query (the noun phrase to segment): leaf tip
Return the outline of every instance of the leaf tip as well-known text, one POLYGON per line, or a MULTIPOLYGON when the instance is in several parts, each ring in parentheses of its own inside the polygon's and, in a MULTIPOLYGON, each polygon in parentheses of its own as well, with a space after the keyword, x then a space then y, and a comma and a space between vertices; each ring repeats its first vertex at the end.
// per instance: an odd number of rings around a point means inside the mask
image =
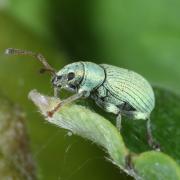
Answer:
POLYGON ((40 111, 43 115, 47 115, 47 112, 52 110, 55 105, 57 104, 58 100, 58 98, 46 96, 40 93, 37 90, 33 89, 35 90, 31 90, 28 95, 28 98, 38 107, 40 111))

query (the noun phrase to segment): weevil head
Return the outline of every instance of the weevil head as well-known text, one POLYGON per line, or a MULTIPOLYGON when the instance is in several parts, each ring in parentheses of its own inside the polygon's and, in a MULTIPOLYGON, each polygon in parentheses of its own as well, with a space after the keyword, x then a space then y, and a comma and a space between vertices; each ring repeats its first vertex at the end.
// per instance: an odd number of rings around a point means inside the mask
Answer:
POLYGON ((53 76, 52 81, 51 80, 53 86, 56 88, 61 89, 65 89, 69 91, 76 92, 78 90, 80 82, 81 82, 84 74, 83 66, 82 63, 78 62, 70 64, 67 65, 63 68, 57 72, 55 76, 53 76))

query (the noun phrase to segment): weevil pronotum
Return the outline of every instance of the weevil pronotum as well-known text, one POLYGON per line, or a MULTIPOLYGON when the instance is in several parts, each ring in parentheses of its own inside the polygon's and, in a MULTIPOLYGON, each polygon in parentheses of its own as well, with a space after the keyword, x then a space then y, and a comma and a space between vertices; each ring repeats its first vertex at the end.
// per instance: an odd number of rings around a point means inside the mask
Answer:
POLYGON ((47 71, 51 73, 52 77, 51 81, 54 88, 54 95, 57 97, 61 89, 64 89, 72 92, 75 94, 63 100, 50 112, 46 112, 48 116, 53 116, 54 113, 62 106, 69 103, 81 98, 87 98, 89 97, 93 99, 99 107, 103 108, 107 112, 112 113, 116 115, 116 126, 120 131, 121 127, 121 117, 126 115, 129 119, 140 120, 138 119, 146 120, 146 124, 148 139, 148 144, 154 149, 159 149, 159 145, 154 141, 151 131, 150 115, 155 105, 155 99, 153 91, 151 85, 140 75, 135 72, 125 69, 110 65, 104 64, 96 64, 92 62, 86 62, 82 61, 69 64, 62 68, 61 70, 57 71, 49 65, 45 58, 40 54, 29 51, 17 49, 10 48, 6 50, 6 54, 17 55, 28 55, 33 57, 40 61, 45 67, 41 69, 41 73, 47 71))

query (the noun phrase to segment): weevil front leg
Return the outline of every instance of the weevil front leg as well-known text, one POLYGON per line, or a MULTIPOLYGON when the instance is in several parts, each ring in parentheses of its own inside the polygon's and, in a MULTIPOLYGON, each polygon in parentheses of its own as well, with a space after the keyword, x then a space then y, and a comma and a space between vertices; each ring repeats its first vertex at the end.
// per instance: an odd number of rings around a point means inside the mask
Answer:
POLYGON ((54 87, 54 96, 58 98, 59 97, 59 93, 60 91, 58 87, 54 87))
POLYGON ((72 102, 78 99, 79 99, 84 96, 86 92, 82 92, 84 91, 80 92, 69 97, 59 102, 54 108, 55 109, 51 109, 53 110, 47 112, 48 116, 50 117, 54 116, 52 115, 59 110, 59 108, 72 102))
POLYGON ((147 140, 150 147, 155 150, 158 151, 160 151, 160 147, 159 143, 156 142, 153 137, 151 127, 151 121, 149 115, 150 114, 134 111, 123 111, 125 110, 121 111, 121 114, 126 116, 131 119, 136 120, 146 120, 146 126, 147 136, 148 140, 147 140))

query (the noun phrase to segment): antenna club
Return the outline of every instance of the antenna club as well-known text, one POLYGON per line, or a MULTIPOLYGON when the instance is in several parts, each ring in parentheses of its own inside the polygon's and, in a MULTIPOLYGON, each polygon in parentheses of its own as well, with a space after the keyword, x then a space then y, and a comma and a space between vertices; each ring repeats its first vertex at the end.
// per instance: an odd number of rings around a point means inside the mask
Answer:
POLYGON ((15 54, 15 52, 13 48, 9 48, 5 50, 5 54, 8 55, 15 54))

